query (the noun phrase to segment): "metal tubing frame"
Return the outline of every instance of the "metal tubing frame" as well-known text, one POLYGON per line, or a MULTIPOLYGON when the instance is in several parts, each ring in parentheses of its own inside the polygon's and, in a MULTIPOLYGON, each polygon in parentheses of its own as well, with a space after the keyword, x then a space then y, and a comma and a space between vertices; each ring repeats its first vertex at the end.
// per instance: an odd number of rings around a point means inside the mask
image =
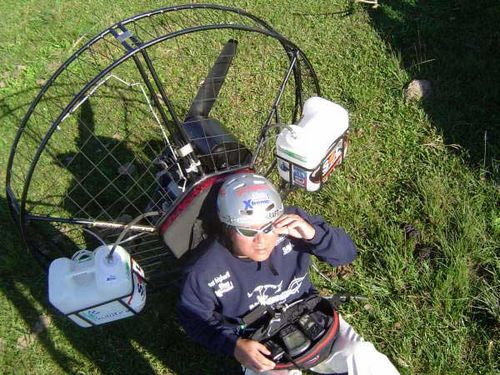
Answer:
POLYGON ((247 12, 240 9, 222 6, 207 4, 191 4, 189 5, 175 6, 160 8, 156 10, 139 14, 125 19, 116 23, 91 39, 81 47, 61 65, 51 77, 46 82, 30 105, 20 124, 12 145, 9 157, 6 175, 6 185, 10 186, 12 164, 17 146, 22 135, 24 133, 25 127, 35 108, 47 91, 62 72, 75 60, 84 52, 96 43, 121 25, 126 25, 141 19, 159 14, 190 9, 210 9, 231 12, 248 18, 272 32, 278 34, 265 21, 247 12))
MULTIPOLYGON (((11 213, 20 228, 23 239, 27 244, 25 229, 26 222, 30 220, 36 220, 51 221, 48 217, 44 218, 27 214, 26 209, 26 201, 33 174, 41 155, 55 130, 68 113, 79 103, 86 93, 106 75, 118 66, 130 58, 137 59, 137 53, 143 54, 147 48, 156 44, 179 36, 201 31, 220 29, 229 29, 259 33, 277 40, 281 43, 286 52, 293 50, 302 58, 310 73, 318 94, 320 90, 317 76, 312 65, 302 51, 292 42, 275 31, 264 21, 244 11, 238 9, 207 4, 194 4, 162 8, 155 11, 141 14, 121 21, 99 34, 89 41, 70 57, 66 62, 61 65, 42 88, 37 96, 33 101, 22 120, 12 146, 8 162, 6 177, 6 187, 11 213), (216 24, 191 27, 169 33, 153 39, 131 50, 126 54, 110 64, 91 80, 73 97, 65 108, 51 125, 41 142, 33 158, 25 180, 19 203, 12 191, 10 185, 12 174, 12 168, 18 144, 29 120, 34 110, 44 95, 57 78, 78 56, 107 35, 112 34, 114 30, 134 21, 157 14, 181 10, 184 9, 210 9, 233 12, 251 19, 266 29, 264 30, 244 25, 232 24, 216 24)), ((68 222, 85 225, 91 225, 95 222, 76 219, 72 221, 68 218, 68 222)), ((172 118, 176 118, 173 109, 169 108, 172 118)), ((294 78, 299 74, 294 70, 294 78)), ((296 96, 296 101, 301 99, 296 96)))

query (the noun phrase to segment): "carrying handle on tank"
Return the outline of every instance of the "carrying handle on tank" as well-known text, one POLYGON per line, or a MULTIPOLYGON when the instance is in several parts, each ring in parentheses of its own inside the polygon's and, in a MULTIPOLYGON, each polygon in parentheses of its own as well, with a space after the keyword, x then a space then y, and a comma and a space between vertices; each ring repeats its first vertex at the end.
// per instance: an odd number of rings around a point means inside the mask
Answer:
MULTIPOLYGON (((292 137, 292 138, 296 139, 298 135, 291 125, 296 125, 294 124, 289 124, 277 123, 273 125, 270 125, 267 129, 268 132, 270 129, 277 128, 280 130, 288 129, 292 137)), ((272 139, 267 137, 262 141, 262 145, 263 145, 270 141, 272 139)), ((275 136, 277 137, 280 135, 279 134, 275 136)))
POLYGON ((289 130, 290 134, 291 135, 293 139, 297 139, 298 135, 296 131, 291 127, 293 126, 288 125, 287 124, 284 128, 289 130))
POLYGON ((131 227, 141 220, 147 217, 156 216, 160 214, 160 211, 150 211, 152 212, 147 212, 140 215, 135 218, 124 227, 124 228, 113 245, 109 253, 106 257, 106 258, 110 263, 112 260, 113 254, 117 246, 131 227))
POLYGON ((289 124, 277 123, 273 125, 269 125, 268 130, 275 128, 281 129, 282 130, 287 128, 294 138, 298 135, 291 125, 295 125, 296 127, 296 124, 289 124))
MULTIPOLYGON (((71 260, 74 262, 78 263, 82 263, 89 260, 93 258, 94 254, 92 253, 94 252, 84 249, 78 251, 72 256, 71 260)), ((73 277, 85 274, 92 273, 93 271, 94 270, 84 269, 83 270, 75 271, 68 274, 68 277, 73 277)))
POLYGON ((86 260, 82 258, 92 258, 93 256, 93 252, 85 249, 83 249, 78 251, 72 256, 71 260, 80 263, 86 260))

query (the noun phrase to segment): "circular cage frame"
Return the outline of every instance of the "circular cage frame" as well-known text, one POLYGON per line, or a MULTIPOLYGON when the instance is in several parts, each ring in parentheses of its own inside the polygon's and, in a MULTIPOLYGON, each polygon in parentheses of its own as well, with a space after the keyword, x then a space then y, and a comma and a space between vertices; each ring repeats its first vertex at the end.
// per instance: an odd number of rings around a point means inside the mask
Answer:
MULTIPOLYGON (((139 14, 116 23, 87 42, 66 60, 47 81, 31 104, 21 122, 11 149, 7 167, 6 180, 7 197, 12 216, 17 223, 23 239, 32 253, 39 259, 40 251, 29 237, 28 225, 35 221, 46 222, 56 221, 84 227, 96 226, 95 220, 75 218, 65 219, 33 215, 27 208, 27 201, 33 176, 40 158, 52 136, 62 121, 79 107, 89 94, 98 86, 102 79, 114 69, 130 59, 134 60, 138 70, 141 75, 164 125, 172 129, 174 147, 181 148, 191 141, 170 102, 169 97, 164 90, 153 65, 148 56, 148 48, 162 42, 187 34, 210 30, 228 29, 260 34, 278 40, 289 60, 289 66, 280 86, 277 90, 274 102, 270 110, 266 121, 262 126, 256 149, 249 162, 221 170, 202 172, 197 178, 201 180, 209 177, 247 168, 253 169, 258 162, 257 156, 266 143, 272 121, 279 122, 278 106, 285 87, 292 77, 295 85, 295 102, 292 116, 295 121, 301 114, 305 98, 302 97, 302 72, 306 69, 316 95, 320 96, 320 86, 314 68, 299 47, 276 31, 263 20, 240 9, 208 4, 191 4, 179 6, 171 6, 139 14), (27 170, 20 173, 16 173, 18 147, 30 125, 31 118, 41 100, 62 73, 81 56, 91 50, 95 44, 107 37, 112 37, 120 44, 124 52, 93 77, 66 103, 55 119, 51 117, 49 126, 42 138, 27 170), (147 41, 141 40, 130 31, 139 21, 148 20, 161 15, 182 11, 197 12, 209 11, 222 14, 220 23, 196 24, 153 37, 147 41), (16 193, 12 187, 12 183, 21 183, 23 188, 16 193), (24 176, 16 180, 13 175, 24 176)), ((158 231, 157 225, 136 225, 133 229, 154 234, 158 231)), ((188 156, 190 163, 200 165, 195 152, 188 156)), ((127 224, 107 223, 115 229, 124 229, 127 224)), ((46 259, 42 263, 47 264, 46 259)))

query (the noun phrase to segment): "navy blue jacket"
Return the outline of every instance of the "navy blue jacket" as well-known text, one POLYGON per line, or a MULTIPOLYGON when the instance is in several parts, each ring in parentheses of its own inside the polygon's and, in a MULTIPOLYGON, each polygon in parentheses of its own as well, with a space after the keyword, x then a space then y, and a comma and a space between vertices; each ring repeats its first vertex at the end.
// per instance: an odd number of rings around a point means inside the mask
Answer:
POLYGON ((347 264, 353 261, 356 256, 356 249, 350 237, 340 228, 331 228, 320 216, 310 216, 300 209, 289 207, 284 212, 298 214, 315 227, 315 237, 308 241, 287 237, 280 237, 269 259, 264 262, 259 262, 235 257, 231 252, 216 241, 211 242, 197 261, 188 269, 183 284, 178 309, 178 316, 181 324, 189 336, 211 351, 229 355, 233 355, 236 341, 238 337, 237 328, 246 313, 260 304, 267 305, 283 302, 290 302, 313 291, 308 272, 311 254, 334 266, 347 264))

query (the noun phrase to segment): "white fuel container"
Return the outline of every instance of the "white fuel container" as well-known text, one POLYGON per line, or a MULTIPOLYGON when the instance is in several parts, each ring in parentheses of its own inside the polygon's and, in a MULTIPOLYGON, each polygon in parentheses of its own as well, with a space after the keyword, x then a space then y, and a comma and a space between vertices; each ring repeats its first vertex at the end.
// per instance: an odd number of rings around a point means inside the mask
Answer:
POLYGON ((83 250, 76 252, 72 258, 58 258, 51 263, 49 269, 49 300, 51 304, 81 327, 89 327, 106 323, 135 315, 141 311, 145 304, 146 298, 146 286, 144 280, 144 272, 140 267, 121 246, 117 246, 110 259, 109 256, 112 245, 102 245, 93 251, 83 250))
POLYGON ((317 191, 327 179, 331 173, 343 160, 347 146, 348 112, 339 105, 323 98, 317 97, 311 97, 304 102, 303 116, 296 125, 290 125, 283 129, 277 137, 276 148, 277 164, 280 176, 292 185, 298 186, 310 191, 317 191))

